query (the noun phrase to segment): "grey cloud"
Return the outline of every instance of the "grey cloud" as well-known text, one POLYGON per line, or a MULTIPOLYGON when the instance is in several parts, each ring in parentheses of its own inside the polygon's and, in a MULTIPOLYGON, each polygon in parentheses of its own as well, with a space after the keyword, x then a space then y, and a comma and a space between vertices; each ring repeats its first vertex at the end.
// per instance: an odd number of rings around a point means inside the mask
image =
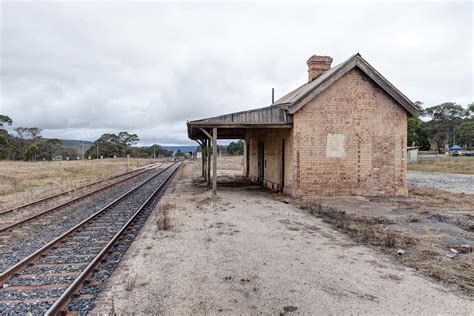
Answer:
POLYGON ((103 132, 128 130, 139 134, 144 142, 151 142, 154 136, 161 143, 176 144, 193 143, 186 139, 185 121, 270 104, 270 89, 274 86, 278 97, 306 81, 306 58, 315 53, 332 55, 336 64, 358 51, 385 76, 413 100, 421 100, 428 106, 449 100, 464 104, 472 101, 472 4, 466 2, 444 3, 360 3, 356 4, 290 3, 265 4, 169 3, 142 2, 138 3, 2 3, 0 41, 0 111, 13 117, 15 126, 37 126, 44 129, 44 136, 92 140, 103 132))

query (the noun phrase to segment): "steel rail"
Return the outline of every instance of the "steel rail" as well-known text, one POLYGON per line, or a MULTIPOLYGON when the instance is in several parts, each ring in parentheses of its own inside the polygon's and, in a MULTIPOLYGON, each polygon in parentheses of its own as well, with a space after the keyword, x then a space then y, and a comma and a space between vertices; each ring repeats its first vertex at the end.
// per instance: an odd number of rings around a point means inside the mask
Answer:
POLYGON ((113 186, 120 184, 129 180, 133 178, 141 175, 152 170, 153 169, 146 169, 139 172, 106 186, 90 192, 84 194, 71 200, 65 202, 59 205, 53 207, 41 212, 26 218, 7 226, 0 228, 0 234, 13 228, 24 224, 43 215, 64 207, 81 200, 93 194, 99 193, 112 187, 113 186))
POLYGON ((144 181, 122 195, 107 205, 78 224, 50 242, 39 249, 27 257, 18 262, 0 274, 0 288, 2 288, 6 281, 10 278, 14 276, 19 271, 23 268, 33 263, 37 258, 41 257, 44 253, 53 248, 58 244, 68 237, 82 228, 86 224, 91 222, 97 217, 102 214, 110 208, 143 186, 147 183, 167 170, 176 164, 172 164, 144 181))
POLYGON ((79 291, 83 285, 93 273, 102 260, 108 253, 114 244, 133 223, 148 205, 163 188, 168 184, 178 171, 183 163, 181 163, 153 192, 131 217, 114 236, 102 249, 72 283, 53 304, 45 313, 45 316, 50 316, 65 312, 69 303, 79 291))
POLYGON ((139 171, 142 169, 150 168, 148 167, 159 164, 157 163, 142 166, 134 170, 113 176, 109 178, 103 179, 92 183, 86 184, 82 186, 50 196, 36 200, 36 201, 31 202, 2 211, 0 211, 0 215, 6 214, 26 208, 52 199, 60 196, 69 194, 75 191, 81 190, 88 187, 99 184, 103 182, 112 180, 117 178, 123 176, 139 171))

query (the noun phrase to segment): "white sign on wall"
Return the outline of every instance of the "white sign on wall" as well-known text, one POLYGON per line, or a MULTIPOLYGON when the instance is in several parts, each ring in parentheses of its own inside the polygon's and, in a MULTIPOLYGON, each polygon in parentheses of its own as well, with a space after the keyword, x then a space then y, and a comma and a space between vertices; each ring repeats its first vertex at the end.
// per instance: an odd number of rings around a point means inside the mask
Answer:
POLYGON ((326 156, 329 157, 341 158, 345 157, 345 135, 343 134, 327 134, 327 139, 326 156))

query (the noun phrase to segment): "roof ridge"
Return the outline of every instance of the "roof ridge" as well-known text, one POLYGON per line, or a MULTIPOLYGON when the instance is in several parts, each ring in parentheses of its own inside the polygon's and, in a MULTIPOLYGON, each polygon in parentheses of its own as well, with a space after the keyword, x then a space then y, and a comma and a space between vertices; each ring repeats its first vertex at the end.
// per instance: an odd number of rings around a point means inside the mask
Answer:
POLYGON ((341 77, 351 70, 356 67, 360 69, 375 82, 413 116, 419 116, 421 109, 393 85, 362 57, 360 53, 356 53, 348 59, 325 72, 312 81, 307 83, 292 91, 275 102, 278 104, 291 104, 287 106, 289 114, 293 114, 301 108, 307 103, 325 90, 341 77))

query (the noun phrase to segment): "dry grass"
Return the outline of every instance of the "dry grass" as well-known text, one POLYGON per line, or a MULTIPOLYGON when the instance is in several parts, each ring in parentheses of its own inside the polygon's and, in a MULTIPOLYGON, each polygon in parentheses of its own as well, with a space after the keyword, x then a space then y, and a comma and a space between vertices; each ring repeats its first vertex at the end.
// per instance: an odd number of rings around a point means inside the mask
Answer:
POLYGON ((132 275, 126 279, 124 287, 126 291, 132 291, 135 287, 137 280, 137 275, 133 273, 132 274, 132 275))
POLYGON ((419 159, 417 163, 408 163, 408 170, 414 171, 433 172, 449 173, 468 174, 474 174, 474 157, 457 157, 459 158, 443 159, 437 160, 419 159))
POLYGON ((180 179, 185 179, 193 176, 195 172, 194 167, 195 166, 185 163, 179 172, 178 177, 180 179))
MULTIPOLYGON (((52 195, 60 192, 69 190, 79 186, 126 172, 128 167, 127 159, 106 159, 102 160, 68 161, 43 161, 34 163, 14 161, 0 161, 0 209, 33 201, 42 197, 52 195)), ((130 162, 131 169, 158 161, 149 159, 131 159, 130 162)))
POLYGON ((437 242, 443 236, 438 236, 435 232, 423 235, 416 235, 387 228, 391 221, 384 217, 360 216, 353 214, 348 214, 335 208, 323 206, 320 202, 313 202, 301 200, 296 203, 301 208, 307 210, 311 214, 318 216, 338 230, 347 234, 357 243, 371 246, 388 255, 397 261, 421 272, 439 281, 458 286, 462 290, 471 295, 474 293, 474 266, 472 253, 465 253, 453 258, 447 258, 446 249, 437 242), (407 252, 402 255, 398 254, 397 249, 402 249, 407 252))
POLYGON ((242 155, 239 155, 235 156, 222 156, 218 161, 218 170, 236 170, 240 171, 243 170, 243 159, 244 159, 242 155))
POLYGON ((159 229, 164 231, 168 231, 172 229, 174 225, 173 220, 174 216, 171 214, 171 210, 175 208, 177 206, 173 203, 167 202, 160 206, 158 213, 157 224, 159 229))

